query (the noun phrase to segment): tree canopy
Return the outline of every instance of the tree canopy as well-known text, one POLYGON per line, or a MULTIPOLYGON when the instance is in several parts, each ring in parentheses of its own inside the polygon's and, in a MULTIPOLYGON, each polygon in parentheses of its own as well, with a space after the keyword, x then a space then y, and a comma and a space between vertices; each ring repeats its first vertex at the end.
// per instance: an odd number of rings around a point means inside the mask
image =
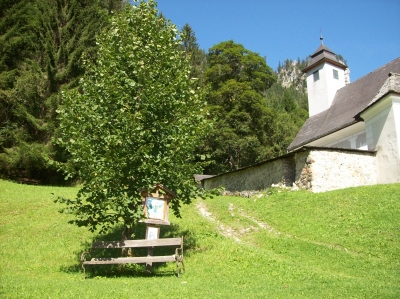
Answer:
POLYGON ((195 86, 195 80, 190 77, 190 64, 182 53, 177 29, 172 23, 159 15, 154 0, 136 2, 120 13, 113 16, 110 28, 100 34, 97 40, 98 52, 96 62, 86 60, 84 66, 86 71, 79 85, 79 89, 63 93, 63 106, 59 111, 60 126, 56 138, 57 144, 66 148, 72 157, 71 163, 65 165, 64 170, 71 176, 77 175, 82 181, 82 187, 79 191, 76 199, 59 199, 68 206, 63 211, 75 214, 74 223, 81 226, 87 226, 92 230, 99 228, 101 233, 121 221, 128 231, 142 216, 142 204, 138 189, 149 188, 157 183, 162 183, 178 196, 171 202, 173 211, 179 216, 180 203, 189 203, 198 192, 193 182, 193 174, 202 172, 201 163, 195 163, 194 150, 201 140, 208 125, 205 115, 205 91, 195 86))
POLYGON ((276 77, 271 68, 266 64, 266 60, 257 54, 246 49, 241 45, 230 41, 226 41, 212 47, 208 54, 208 68, 205 73, 206 82, 211 85, 211 91, 208 97, 210 115, 215 121, 215 125, 199 151, 212 156, 212 162, 206 171, 210 173, 219 173, 252 164, 266 158, 265 151, 268 144, 268 137, 271 133, 271 128, 273 121, 273 109, 267 109, 261 93, 267 89, 276 81, 276 77))

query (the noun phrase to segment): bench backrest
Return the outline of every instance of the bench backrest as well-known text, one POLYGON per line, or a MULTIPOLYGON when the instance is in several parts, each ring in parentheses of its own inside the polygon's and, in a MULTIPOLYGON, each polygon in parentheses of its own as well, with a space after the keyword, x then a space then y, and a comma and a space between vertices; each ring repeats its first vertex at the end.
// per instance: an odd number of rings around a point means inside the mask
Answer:
POLYGON ((92 248, 134 248, 145 247, 168 246, 182 246, 183 238, 165 238, 161 239, 145 240, 147 239, 139 240, 135 240, 113 241, 100 241, 92 243, 92 248))

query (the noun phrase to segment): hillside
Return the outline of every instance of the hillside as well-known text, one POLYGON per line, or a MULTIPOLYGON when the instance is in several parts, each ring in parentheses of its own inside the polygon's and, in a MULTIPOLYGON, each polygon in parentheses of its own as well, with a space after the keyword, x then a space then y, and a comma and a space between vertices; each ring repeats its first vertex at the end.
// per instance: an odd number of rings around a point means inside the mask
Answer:
MULTIPOLYGON (((112 298, 129 296, 135 298, 148 297, 150 291, 153 298, 398 298, 400 294, 400 255, 399 251, 400 203, 398 199, 400 184, 371 186, 316 194, 304 192, 289 192, 272 189, 251 198, 231 197, 217 197, 205 200, 196 200, 192 205, 182 207, 182 220, 170 216, 171 226, 161 228, 161 237, 185 235, 185 256, 186 272, 179 279, 174 276, 175 264, 154 266, 154 274, 148 275, 141 266, 117 267, 99 267, 84 282, 79 261, 80 254, 95 239, 117 239, 120 235, 118 231, 101 237, 84 229, 66 223, 71 216, 58 213, 59 205, 53 203, 54 195, 73 197, 77 188, 42 187, 22 185, 0 180, 0 221, 1 225, 0 244, 2 256, 0 298, 112 298)), ((143 237, 144 226, 138 226, 136 238, 143 237)))

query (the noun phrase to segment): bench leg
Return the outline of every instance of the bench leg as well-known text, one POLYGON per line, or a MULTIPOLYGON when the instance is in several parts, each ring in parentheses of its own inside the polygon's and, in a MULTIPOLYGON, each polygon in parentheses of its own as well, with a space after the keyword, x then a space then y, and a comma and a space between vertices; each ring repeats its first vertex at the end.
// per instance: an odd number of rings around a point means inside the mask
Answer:
POLYGON ((182 258, 181 262, 183 267, 183 272, 186 272, 183 258, 182 258))
POLYGON ((183 272, 185 272, 185 268, 183 258, 182 256, 177 256, 179 257, 176 257, 177 275, 177 277, 180 277, 181 268, 183 268, 183 272), (181 266, 180 268, 180 264, 181 262, 181 266))
MULTIPOLYGON (((83 277, 85 280, 86 276, 86 270, 85 272, 86 269, 84 265, 82 263, 83 273, 83 277)), ((94 267, 92 266, 90 266, 92 272, 92 276, 94 276, 94 267)))
POLYGON ((177 273, 177 277, 180 277, 180 272, 179 269, 180 271, 179 266, 179 262, 180 261, 176 260, 177 273))

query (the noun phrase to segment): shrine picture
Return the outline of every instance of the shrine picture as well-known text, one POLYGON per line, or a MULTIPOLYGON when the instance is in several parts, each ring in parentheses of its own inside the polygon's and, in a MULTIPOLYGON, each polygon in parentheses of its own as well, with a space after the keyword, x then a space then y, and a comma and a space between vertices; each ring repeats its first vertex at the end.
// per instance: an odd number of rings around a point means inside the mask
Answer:
POLYGON ((150 218, 164 220, 165 216, 165 209, 166 201, 162 199, 150 197, 147 197, 146 200, 147 213, 147 217, 150 218))

